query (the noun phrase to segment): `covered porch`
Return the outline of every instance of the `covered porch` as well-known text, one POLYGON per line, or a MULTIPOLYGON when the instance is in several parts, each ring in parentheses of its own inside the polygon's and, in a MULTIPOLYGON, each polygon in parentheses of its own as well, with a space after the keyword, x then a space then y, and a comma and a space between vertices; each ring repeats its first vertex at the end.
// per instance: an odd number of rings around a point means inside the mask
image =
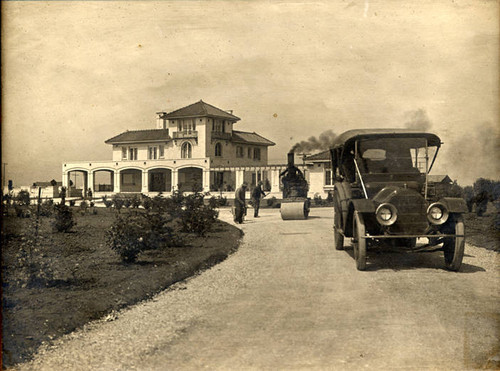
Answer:
MULTIPOLYGON (((68 196, 75 197, 88 197, 91 193, 93 197, 97 197, 119 193, 170 194, 174 191, 191 192, 198 190, 223 195, 230 198, 234 197, 234 191, 245 181, 249 186, 249 190, 256 186, 258 182, 262 180, 264 191, 279 198, 281 193, 280 173, 286 169, 286 164, 249 167, 207 167, 200 165, 181 164, 180 166, 152 166, 145 168, 138 166, 102 166, 102 164, 88 164, 74 164, 74 166, 65 166, 63 170, 63 185, 68 191, 68 196)), ((301 170, 306 174, 306 166, 298 165, 301 170)))

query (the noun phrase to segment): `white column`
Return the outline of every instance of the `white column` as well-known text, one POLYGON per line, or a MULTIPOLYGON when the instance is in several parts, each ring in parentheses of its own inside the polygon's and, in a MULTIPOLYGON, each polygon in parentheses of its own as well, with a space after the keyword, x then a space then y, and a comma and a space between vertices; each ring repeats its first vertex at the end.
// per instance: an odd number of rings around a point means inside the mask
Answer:
POLYGON ((274 193, 278 193, 280 190, 280 185, 279 178, 280 170, 278 169, 272 169, 270 172, 271 192, 274 193))
POLYGON ((203 191, 205 192, 209 192, 210 190, 210 171, 209 169, 207 170, 203 170, 203 191))
POLYGON ((142 173, 142 184, 141 193, 148 193, 149 189, 149 174, 147 170, 143 170, 142 173))
POLYGON ((171 173, 172 179, 171 184, 172 192, 178 189, 178 171, 177 169, 173 169, 171 173))
POLYGON ((240 187, 244 180, 244 170, 239 169, 237 170, 236 171, 236 188, 240 187))
POLYGON ((62 186, 67 188, 68 188, 68 176, 67 172, 63 172, 62 181, 62 186))
POLYGON ((114 176, 114 188, 113 192, 115 193, 119 193, 120 191, 120 171, 116 170, 115 169, 114 176))
POLYGON ((94 193, 94 172, 92 171, 88 171, 87 176, 88 189, 89 188, 90 188, 92 192, 93 195, 94 193))

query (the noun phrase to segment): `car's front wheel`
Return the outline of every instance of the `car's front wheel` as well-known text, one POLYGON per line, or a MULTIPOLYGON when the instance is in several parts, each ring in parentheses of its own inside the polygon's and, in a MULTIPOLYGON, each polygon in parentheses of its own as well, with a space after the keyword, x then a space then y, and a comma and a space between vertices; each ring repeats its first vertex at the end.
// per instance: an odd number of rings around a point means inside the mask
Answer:
POLYGON ((353 244, 354 256, 356 263, 357 269, 362 271, 366 269, 366 239, 364 238, 365 234, 365 226, 363 216, 356 211, 355 212, 353 222, 353 244))
POLYGON ((451 237, 445 238, 443 245, 445 265, 448 270, 454 271, 458 271, 461 266, 464 254, 465 238, 465 229, 462 215, 457 215, 454 217, 454 221, 450 221, 450 228, 445 232, 450 233, 454 233, 458 237, 451 237))

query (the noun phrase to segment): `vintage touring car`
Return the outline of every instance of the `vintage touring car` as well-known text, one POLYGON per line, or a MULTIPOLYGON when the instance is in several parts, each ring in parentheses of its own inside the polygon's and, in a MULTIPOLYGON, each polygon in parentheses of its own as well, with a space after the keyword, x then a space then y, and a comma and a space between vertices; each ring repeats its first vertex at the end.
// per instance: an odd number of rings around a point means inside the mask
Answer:
POLYGON ((357 269, 366 270, 367 248, 386 246, 398 247, 403 246, 410 250, 420 251, 442 249, 444 253, 444 262, 447 269, 456 271, 460 269, 464 253, 465 233, 462 215, 467 209, 464 199, 445 197, 438 199, 430 193, 430 186, 428 176, 436 157, 441 144, 440 138, 434 134, 403 129, 367 129, 348 131, 337 137, 330 151, 332 171, 334 179, 334 241, 336 250, 342 250, 344 245, 344 237, 351 237, 357 269), (416 245, 417 238, 427 237, 427 243, 416 245))

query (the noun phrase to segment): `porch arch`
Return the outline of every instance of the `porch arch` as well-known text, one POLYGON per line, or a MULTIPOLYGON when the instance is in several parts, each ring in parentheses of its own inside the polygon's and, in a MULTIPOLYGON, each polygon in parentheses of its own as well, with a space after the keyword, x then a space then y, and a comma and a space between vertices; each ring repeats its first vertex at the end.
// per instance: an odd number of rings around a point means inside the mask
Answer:
POLYGON ((86 196, 89 185, 88 179, 89 177, 89 172, 87 169, 79 168, 72 168, 66 172, 67 195, 67 197, 82 197, 86 196))
POLYGON ((182 192, 191 192, 196 189, 202 189, 204 184, 203 179, 203 168, 195 166, 184 166, 178 169, 178 189, 182 192))
POLYGON ((114 186, 115 170, 108 168, 99 168, 95 169, 91 172, 93 183, 91 187, 94 192, 114 192, 114 186))
POLYGON ((142 169, 134 168, 125 168, 120 170, 118 174, 119 174, 119 180, 120 188, 119 188, 121 192, 141 192, 142 188, 142 169))
POLYGON ((172 178, 173 172, 171 168, 165 167, 156 167, 147 169, 148 191, 149 192, 172 192, 172 182, 173 184, 172 178))

